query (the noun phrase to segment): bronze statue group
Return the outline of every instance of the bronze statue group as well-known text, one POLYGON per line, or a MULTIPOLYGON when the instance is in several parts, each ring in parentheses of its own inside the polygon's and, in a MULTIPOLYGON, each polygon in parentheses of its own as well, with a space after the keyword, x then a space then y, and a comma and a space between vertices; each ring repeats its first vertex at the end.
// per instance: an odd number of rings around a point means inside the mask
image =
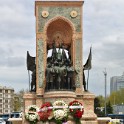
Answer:
MULTIPOLYGON (((52 47, 52 53, 50 57, 47 57, 46 71, 45 74, 46 82, 45 91, 64 90, 69 90, 74 91, 76 87, 75 86, 75 75, 78 74, 76 70, 73 68, 71 59, 71 55, 69 51, 64 49, 64 45, 63 44, 59 44, 59 48, 56 47, 55 42, 53 42, 52 47)), ((29 76, 29 88, 31 92, 36 92, 36 70, 35 57, 30 56, 28 50, 27 53, 27 70, 32 72, 31 79, 31 83, 30 80, 30 73, 29 76)), ((82 71, 83 69, 83 80, 82 84, 84 87, 84 91, 87 91, 88 89, 88 80, 87 83, 87 89, 86 87, 86 83, 85 79, 84 70, 88 70, 88 73, 90 68, 91 70, 91 61, 92 57, 91 54, 91 50, 90 48, 90 53, 85 65, 84 64, 82 71)))
POLYGON ((52 45, 52 54, 51 56, 47 58, 46 77, 46 91, 55 90, 75 90, 74 76, 76 73, 75 69, 73 68, 71 60, 71 55, 70 57, 69 51, 65 52, 64 45, 62 44, 59 45, 59 49, 58 47, 57 49, 54 42, 52 45))

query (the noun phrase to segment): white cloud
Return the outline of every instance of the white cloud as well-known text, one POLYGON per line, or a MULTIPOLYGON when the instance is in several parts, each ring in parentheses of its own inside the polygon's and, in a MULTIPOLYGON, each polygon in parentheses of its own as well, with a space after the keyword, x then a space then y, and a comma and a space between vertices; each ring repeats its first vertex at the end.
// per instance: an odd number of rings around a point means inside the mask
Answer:
POLYGON ((86 51, 88 51, 91 43, 92 44, 93 52, 93 59, 92 61, 93 67, 90 74, 90 81, 89 89, 95 93, 100 95, 100 93, 104 94, 104 76, 102 72, 106 67, 108 74, 108 92, 109 94, 109 89, 110 77, 113 76, 117 75, 118 76, 122 74, 124 70, 124 58, 123 54, 124 50, 124 44, 123 40, 124 34, 124 28, 123 30, 124 24, 123 22, 124 18, 124 10, 123 12, 124 1, 122 0, 117 0, 119 1, 113 0, 109 0, 105 1, 101 0, 86 0, 84 4, 84 53, 84 59, 87 56, 86 51), (98 90, 95 90, 95 89, 99 89, 98 90), (100 91, 99 88, 101 89, 100 91))

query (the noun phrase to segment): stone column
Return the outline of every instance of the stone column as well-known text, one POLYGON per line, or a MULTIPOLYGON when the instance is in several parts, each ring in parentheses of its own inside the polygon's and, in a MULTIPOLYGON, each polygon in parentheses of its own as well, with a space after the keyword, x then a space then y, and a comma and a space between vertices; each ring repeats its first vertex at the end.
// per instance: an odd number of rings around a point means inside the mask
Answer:
POLYGON ((83 99, 84 113, 82 117, 82 120, 83 124, 85 124, 84 122, 86 122, 86 124, 92 124, 96 124, 97 122, 97 117, 95 113, 94 112, 94 101, 95 95, 89 92, 84 92, 83 95, 83 99))
POLYGON ((25 116, 25 112, 29 111, 28 110, 28 108, 27 110, 28 106, 32 105, 36 105, 36 93, 26 93, 26 95, 25 93, 23 97, 24 101, 24 110, 23 114, 24 112, 23 119, 22 123, 25 124, 30 124, 28 123, 30 122, 26 121, 25 116))

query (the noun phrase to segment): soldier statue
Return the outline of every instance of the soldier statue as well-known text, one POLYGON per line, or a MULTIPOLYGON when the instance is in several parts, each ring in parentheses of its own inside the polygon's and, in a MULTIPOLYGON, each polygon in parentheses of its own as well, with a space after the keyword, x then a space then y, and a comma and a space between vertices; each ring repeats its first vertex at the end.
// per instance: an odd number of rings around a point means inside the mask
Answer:
POLYGON ((73 67, 72 66, 70 58, 70 55, 68 55, 69 57, 68 59, 66 53, 64 49, 64 45, 59 44, 58 53, 57 50, 55 43, 55 41, 52 45, 52 56, 47 58, 46 76, 46 89, 47 91, 56 89, 58 90, 62 90, 64 89, 69 90, 73 90, 71 89, 75 86, 73 78, 74 76, 75 71, 73 67))

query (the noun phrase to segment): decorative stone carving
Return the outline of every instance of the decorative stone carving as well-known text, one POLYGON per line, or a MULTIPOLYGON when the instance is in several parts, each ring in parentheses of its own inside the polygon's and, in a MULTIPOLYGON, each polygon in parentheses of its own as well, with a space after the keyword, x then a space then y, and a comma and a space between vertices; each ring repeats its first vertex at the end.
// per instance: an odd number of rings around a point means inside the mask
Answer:
POLYGON ((49 16, 49 12, 47 11, 42 11, 42 17, 46 18, 47 17, 49 16))
POLYGON ((72 15, 70 16, 74 18, 77 17, 78 13, 77 15, 77 11, 71 11, 70 15, 72 15))
POLYGON ((77 28, 75 28, 77 32, 80 32, 81 30, 81 20, 80 11, 81 11, 79 7, 60 7, 53 6, 49 7, 38 7, 38 22, 39 20, 38 25, 38 32, 43 32, 44 27, 45 23, 52 19, 53 18, 57 16, 65 17, 66 18, 72 22, 75 26, 77 28), (70 14, 74 9, 78 14, 79 15, 75 18, 71 18, 70 15, 70 14), (49 16, 46 17, 48 18, 44 18, 43 16, 41 16, 43 11, 46 10, 49 12, 49 16))

